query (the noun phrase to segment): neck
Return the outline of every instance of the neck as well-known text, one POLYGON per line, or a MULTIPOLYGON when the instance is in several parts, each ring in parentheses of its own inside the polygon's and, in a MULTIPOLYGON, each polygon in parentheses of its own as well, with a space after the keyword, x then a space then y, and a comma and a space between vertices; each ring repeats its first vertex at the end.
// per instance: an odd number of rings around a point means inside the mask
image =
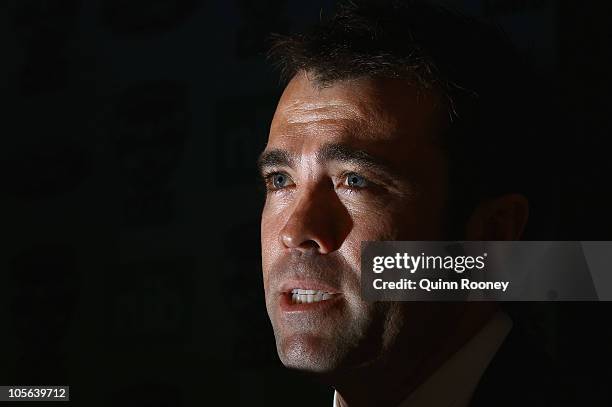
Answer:
MULTIPOLYGON (((457 323, 448 329, 445 335, 441 335, 428 341, 431 345, 429 349, 415 356, 414 352, 395 352, 390 356, 367 367, 353 370, 349 373, 340 375, 332 382, 337 392, 337 401, 339 406, 346 407, 362 407, 375 405, 381 407, 393 407, 397 406, 425 381, 446 361, 463 346, 488 322, 498 309, 495 303, 465 303, 463 311, 457 319, 457 323)), ((406 348, 410 349, 411 345, 407 344, 406 348)))

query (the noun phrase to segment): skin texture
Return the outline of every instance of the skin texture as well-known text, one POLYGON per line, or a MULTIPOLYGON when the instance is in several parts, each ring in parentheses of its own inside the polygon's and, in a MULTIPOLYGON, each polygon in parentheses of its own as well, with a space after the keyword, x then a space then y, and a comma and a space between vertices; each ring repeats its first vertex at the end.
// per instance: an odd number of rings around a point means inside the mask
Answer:
MULTIPOLYGON (((495 310, 495 304, 484 304, 363 302, 360 295, 360 243, 369 240, 444 240, 446 231, 447 194, 449 181, 447 158, 435 140, 448 124, 445 107, 436 93, 422 91, 399 79, 352 79, 321 87, 302 71, 287 86, 280 100, 272 122, 267 146, 260 159, 260 168, 267 185, 266 201, 262 215, 261 231, 263 275, 267 310, 274 329, 279 358, 287 367, 317 374, 339 390, 341 403, 347 405, 392 405, 398 402, 479 329, 495 310), (320 312, 285 312, 280 305, 288 287, 300 287, 300 281, 313 281, 323 284, 335 293, 335 305, 320 312)), ((514 238, 520 235, 526 219, 526 202, 521 196, 508 196, 489 202, 476 210, 465 230, 473 240, 514 238)))

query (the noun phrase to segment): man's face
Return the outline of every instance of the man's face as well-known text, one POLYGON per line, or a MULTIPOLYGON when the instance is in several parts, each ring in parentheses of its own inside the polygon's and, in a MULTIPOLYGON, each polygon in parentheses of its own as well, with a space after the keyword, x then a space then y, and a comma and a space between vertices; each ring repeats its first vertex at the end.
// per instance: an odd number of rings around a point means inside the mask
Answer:
POLYGON ((433 304, 403 303, 365 303, 360 296, 360 246, 362 241, 391 240, 440 240, 444 235, 448 175, 445 154, 435 139, 446 124, 444 109, 435 93, 418 90, 402 80, 382 79, 361 79, 337 82, 322 89, 301 72, 290 82, 280 100, 272 122, 267 146, 259 161, 267 186, 267 194, 261 222, 262 260, 267 310, 274 329, 279 356, 286 366, 314 372, 332 372, 376 362, 391 355, 397 342, 427 345, 432 319, 438 310, 433 304))

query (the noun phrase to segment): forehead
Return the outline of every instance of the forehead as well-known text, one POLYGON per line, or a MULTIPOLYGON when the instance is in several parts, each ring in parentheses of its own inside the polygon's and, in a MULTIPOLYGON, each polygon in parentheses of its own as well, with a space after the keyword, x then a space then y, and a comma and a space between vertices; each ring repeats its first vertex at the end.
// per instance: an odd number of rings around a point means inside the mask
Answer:
POLYGON ((278 104, 271 126, 268 147, 291 149, 316 149, 318 145, 329 143, 344 143, 396 148, 402 146, 432 144, 435 136, 445 124, 445 113, 439 95, 432 91, 421 90, 400 79, 378 79, 362 78, 335 82, 328 86, 322 87, 312 80, 307 73, 303 72, 295 76, 286 87, 278 104))

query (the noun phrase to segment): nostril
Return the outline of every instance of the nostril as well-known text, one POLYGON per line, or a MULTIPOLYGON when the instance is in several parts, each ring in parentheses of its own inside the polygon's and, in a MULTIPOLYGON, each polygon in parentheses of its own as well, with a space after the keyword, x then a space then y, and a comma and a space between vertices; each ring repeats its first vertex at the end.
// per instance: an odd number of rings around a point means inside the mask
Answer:
POLYGON ((304 242, 299 246, 308 249, 320 249, 320 245, 315 241, 313 240, 308 240, 304 242))
POLYGON ((287 235, 283 235, 282 240, 283 244, 288 248, 310 250, 319 250, 320 246, 315 240, 311 239, 297 239, 294 237, 287 235))

